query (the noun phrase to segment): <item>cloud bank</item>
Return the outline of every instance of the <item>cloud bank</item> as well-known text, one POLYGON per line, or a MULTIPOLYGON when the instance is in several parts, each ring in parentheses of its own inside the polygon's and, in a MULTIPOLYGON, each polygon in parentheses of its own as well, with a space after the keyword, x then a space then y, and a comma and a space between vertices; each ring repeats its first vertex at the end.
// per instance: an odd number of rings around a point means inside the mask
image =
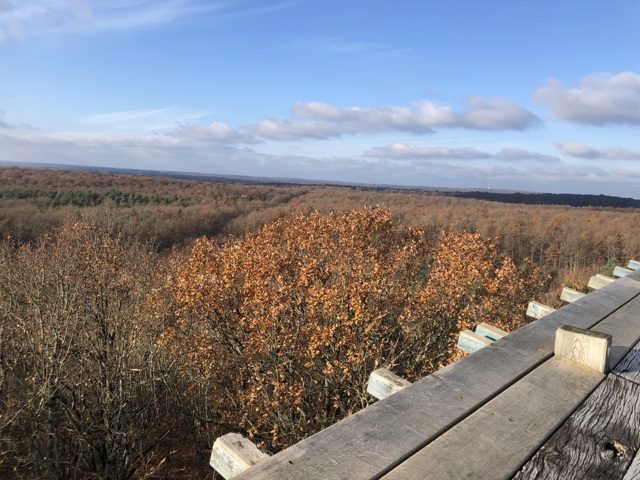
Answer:
POLYGON ((403 159, 444 160, 473 160, 492 159, 509 162, 534 161, 532 162, 555 163, 561 161, 558 157, 514 148, 504 148, 497 153, 493 154, 471 147, 463 148, 451 148, 442 146, 434 147, 421 147, 411 144, 396 143, 383 147, 375 147, 365 151, 362 155, 374 158, 403 159))
POLYGON ((640 74, 625 72, 614 75, 607 73, 598 73, 589 75, 583 78, 579 87, 575 88, 567 88, 560 82, 552 79, 534 93, 535 101, 548 107, 558 119, 573 122, 592 125, 623 124, 634 125, 640 125, 640 74))
POLYGON ((640 160, 640 149, 632 150, 619 147, 607 148, 595 148, 581 143, 573 142, 557 143, 557 146, 563 155, 592 160, 604 159, 615 160, 640 160))
POLYGON ((266 118, 256 123, 233 128, 219 122, 206 126, 184 125, 170 135, 202 141, 206 140, 207 132, 211 133, 211 140, 216 140, 223 125, 229 137, 233 137, 239 142, 245 139, 250 143, 254 142, 255 137, 277 141, 290 141, 306 139, 328 139, 350 134, 367 134, 394 131, 419 135, 435 133, 436 129, 453 128, 464 128, 472 130, 523 130, 540 125, 540 120, 534 114, 515 102, 509 100, 474 97, 468 101, 469 109, 459 111, 450 106, 438 105, 432 102, 423 101, 412 107, 340 107, 320 102, 296 102, 291 109, 294 118, 266 118))

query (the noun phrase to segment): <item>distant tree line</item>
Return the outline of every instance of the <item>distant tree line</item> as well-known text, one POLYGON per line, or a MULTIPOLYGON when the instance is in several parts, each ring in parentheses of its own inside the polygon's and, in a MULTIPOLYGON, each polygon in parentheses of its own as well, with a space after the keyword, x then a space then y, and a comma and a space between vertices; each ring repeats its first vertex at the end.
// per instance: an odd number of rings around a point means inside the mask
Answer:
POLYGON ((101 205, 106 202, 111 202, 118 206, 128 206, 152 204, 160 205, 161 204, 168 205, 185 201, 176 195, 166 196, 156 195, 158 194, 148 195, 128 192, 112 189, 105 192, 99 192, 88 190, 60 190, 46 191, 38 189, 4 189, 0 190, 0 199, 5 200, 44 199, 48 206, 54 207, 72 205, 70 206, 85 207, 101 205))
POLYGON ((459 192, 445 193, 445 195, 461 198, 466 198, 507 203, 534 205, 558 205, 580 207, 602 207, 625 208, 640 208, 640 201, 632 198, 627 198, 604 195, 576 194, 531 193, 503 193, 479 191, 472 192, 459 192))

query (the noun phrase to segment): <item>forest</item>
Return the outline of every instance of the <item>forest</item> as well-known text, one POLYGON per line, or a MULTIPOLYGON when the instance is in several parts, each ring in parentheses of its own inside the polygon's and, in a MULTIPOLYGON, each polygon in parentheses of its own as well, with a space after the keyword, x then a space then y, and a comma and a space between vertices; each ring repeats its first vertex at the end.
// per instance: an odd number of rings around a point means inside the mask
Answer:
POLYGON ((275 453, 375 402, 366 392, 367 377, 382 365, 413 381, 461 358, 455 344, 460 331, 484 321, 511 332, 529 321, 524 314, 530 299, 560 307, 559 292, 564 285, 585 291, 588 278, 640 256, 640 209, 514 204, 434 193, 327 186, 283 186, 210 182, 104 172, 45 170, 8 167, 0 171, 0 478, 84 479, 201 478, 214 474, 207 463, 214 438, 229 432, 241 432, 267 453, 275 453))

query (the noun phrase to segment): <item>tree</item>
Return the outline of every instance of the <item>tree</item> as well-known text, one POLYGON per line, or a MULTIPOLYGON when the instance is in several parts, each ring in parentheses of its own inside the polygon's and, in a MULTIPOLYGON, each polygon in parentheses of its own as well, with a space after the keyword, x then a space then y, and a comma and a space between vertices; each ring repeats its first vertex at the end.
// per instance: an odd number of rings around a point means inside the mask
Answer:
POLYGON ((146 300, 160 271, 157 257, 149 247, 124 240, 81 223, 67 224, 32 245, 23 245, 16 251, 4 243, 0 271, 0 330, 5 334, 2 341, 4 380, 0 394, 0 439, 2 464, 13 466, 13 474, 30 478, 89 478, 122 479, 145 476, 156 470, 165 458, 158 449, 160 442, 172 430, 173 423, 165 413, 167 393, 172 383, 172 366, 155 341, 163 328, 161 321, 149 313, 146 300))
POLYGON ((172 298, 173 325, 165 331, 164 343, 171 347, 202 392, 207 385, 211 424, 217 431, 242 430, 272 451, 304 438, 367 405, 371 399, 365 394, 366 380, 377 366, 392 367, 415 379, 433 371, 453 357, 452 345, 461 329, 483 320, 513 327, 522 321, 531 290, 540 286, 537 270, 529 267, 519 272, 510 260, 498 252, 496 244, 475 234, 446 233, 440 238, 437 248, 426 243, 422 231, 400 226, 386 209, 366 208, 342 214, 301 215, 269 224, 257 233, 220 245, 208 239, 199 239, 185 264, 167 281, 166 288, 172 298))

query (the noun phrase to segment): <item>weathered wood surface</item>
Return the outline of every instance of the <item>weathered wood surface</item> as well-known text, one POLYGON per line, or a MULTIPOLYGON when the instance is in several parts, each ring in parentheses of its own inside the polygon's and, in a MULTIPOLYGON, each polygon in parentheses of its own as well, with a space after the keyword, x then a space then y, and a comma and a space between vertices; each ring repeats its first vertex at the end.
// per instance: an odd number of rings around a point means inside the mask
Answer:
POLYGON ((640 385, 640 343, 637 343, 622 360, 612 370, 613 373, 629 381, 640 385))
MULTIPOLYGON (((548 379, 539 383, 539 389, 525 390, 523 396, 509 399, 513 389, 548 366, 550 360, 472 415, 451 429, 387 475, 384 479, 433 478, 508 478, 513 472, 509 468, 521 465, 556 428, 537 430, 549 420, 544 416, 557 414, 550 405, 540 407, 538 395, 547 397, 541 400, 545 403, 550 395, 556 395, 563 387, 548 379), (521 425, 511 422, 504 431, 492 418, 506 413, 513 416, 514 411, 533 418, 527 419, 517 438, 509 437, 521 425), (477 416, 484 411, 490 420, 477 416), (523 450, 527 444, 531 450, 523 450)), ((614 390, 609 386, 599 387, 591 402, 591 417, 600 422, 593 425, 592 442, 599 456, 588 461, 592 468, 568 469, 562 464, 557 476, 546 477, 538 470, 522 478, 622 478, 636 451, 640 440, 640 386, 612 374, 608 383, 614 383, 614 390), (636 431, 628 439, 618 432, 624 425, 625 419, 634 423, 636 431), (601 432, 607 432, 607 440, 602 440, 601 432), (591 472, 603 472, 599 477, 591 472), (599 412, 605 403, 608 407, 599 412)), ((560 344, 575 344, 569 337, 575 333, 584 334, 587 341, 593 338, 602 341, 603 352, 615 336, 616 355, 612 363, 616 373, 638 372, 640 368, 640 348, 636 342, 640 339, 640 296, 625 305, 596 326, 609 333, 577 332, 564 328, 559 329, 560 344)), ((567 437, 574 442, 575 455, 582 455, 580 437, 568 433, 550 451, 554 454, 560 449, 566 449, 567 437)), ((560 378, 567 378, 565 372, 560 372, 560 378)))
POLYGON ((509 334, 505 331, 499 328, 484 322, 482 322, 475 327, 475 332, 480 335, 495 341, 500 339, 509 334))
POLYGON ((584 297, 586 294, 570 288, 566 286, 562 291, 560 298, 563 301, 570 303, 572 303, 579 299, 584 297))
POLYGON ((636 270, 632 273, 630 274, 625 277, 626 278, 632 279, 638 281, 640 281, 640 270, 636 270))
POLYGON ((558 329, 556 336, 554 350, 554 354, 568 359, 595 370, 603 374, 608 373, 608 355, 612 337, 611 335, 591 330, 587 330, 569 326, 563 326, 558 329))
POLYGON ((632 270, 636 270, 640 269, 640 261, 632 260, 631 259, 628 263, 627 268, 631 269, 632 270))
POLYGON ((262 462, 249 470, 238 475, 237 479, 297 479, 302 478, 345 479, 368 479, 375 478, 426 445, 440 434, 463 419, 539 365, 551 357, 556 329, 565 324, 589 329, 640 293, 640 282, 624 278, 552 313, 539 320, 516 331, 487 347, 421 380, 262 462))
POLYGON ((463 351, 468 353, 472 353, 490 345, 494 342, 490 339, 470 330, 465 330, 460 333, 457 344, 457 348, 463 351))
POLYGON ((385 368, 380 368, 371 373, 367 386, 367 392, 374 397, 380 400, 385 398, 403 389, 411 384, 409 381, 397 375, 385 368))
POLYGON ((636 480, 640 479, 640 450, 636 455, 623 479, 624 480, 636 480))
MULTIPOLYGON (((610 369, 619 368, 623 359, 640 354, 637 348, 637 343, 640 339, 640 317, 637 312, 640 312, 640 297, 637 297, 623 306, 599 323, 595 329, 600 332, 611 335, 612 339, 609 354, 609 365, 610 369)), ((632 364, 631 369, 636 368, 632 364)))
POLYGON ((258 449, 252 442, 241 435, 236 433, 230 433, 218 438, 217 438, 212 449, 210 460, 210 465, 226 479, 229 479, 270 457, 258 449))
POLYGON ((615 281, 617 279, 600 274, 596 274, 590 278, 588 283, 588 287, 592 289, 597 290, 615 281))
POLYGON ((539 319, 555 311, 555 309, 535 301, 531 301, 528 305, 527 312, 526 310, 526 315, 532 318, 539 319))
POLYGON ((619 277, 624 277, 634 272, 634 270, 618 266, 616 266, 613 271, 613 275, 619 277))
POLYGON ((623 479, 640 478, 640 460, 637 453, 640 448, 640 385, 626 379, 618 374, 622 372, 633 370, 637 373, 640 368, 640 358, 637 345, 616 367, 607 378, 522 469, 514 478, 518 480, 531 479, 597 478, 610 479, 623 479))
POLYGON ((555 356, 467 418, 456 425, 382 478, 386 480, 427 479, 462 479, 487 480, 510 478, 535 452, 605 377, 605 375, 564 358, 555 356))

